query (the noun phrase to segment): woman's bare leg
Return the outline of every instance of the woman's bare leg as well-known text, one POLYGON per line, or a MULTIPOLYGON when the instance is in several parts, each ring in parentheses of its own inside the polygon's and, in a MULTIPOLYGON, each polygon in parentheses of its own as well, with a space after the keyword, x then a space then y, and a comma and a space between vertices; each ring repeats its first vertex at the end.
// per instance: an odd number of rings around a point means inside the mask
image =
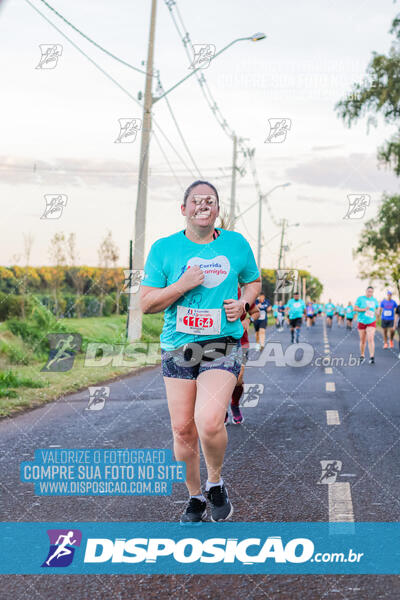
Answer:
POLYGON ((186 466, 186 485, 190 495, 201 495, 200 468, 199 438, 194 418, 197 386, 196 385, 196 380, 190 380, 164 377, 167 395, 169 410, 174 441, 174 452, 176 460, 185 462, 186 466))
POLYGON ((197 429, 206 463, 209 482, 219 482, 227 443, 227 432, 223 422, 237 379, 233 373, 220 369, 211 369, 201 373, 197 379, 197 392, 194 417, 197 429))

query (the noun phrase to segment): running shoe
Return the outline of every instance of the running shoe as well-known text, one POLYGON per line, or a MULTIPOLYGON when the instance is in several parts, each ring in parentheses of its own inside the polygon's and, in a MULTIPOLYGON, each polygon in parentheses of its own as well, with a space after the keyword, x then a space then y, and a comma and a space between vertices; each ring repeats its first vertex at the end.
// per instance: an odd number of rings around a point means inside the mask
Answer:
POLYGON ((233 424, 239 425, 243 423, 244 419, 243 417, 239 406, 233 405, 231 403, 232 419, 233 424))
POLYGON ((207 510, 207 506, 206 502, 201 500, 197 498, 191 497, 188 503, 187 507, 185 511, 182 515, 180 521, 181 525, 192 524, 200 524, 206 516, 207 510))
POLYGON ((385 342, 383 346, 384 349, 387 349, 388 348, 388 344, 385 342))
POLYGON ((392 339, 390 342, 390 348, 394 348, 394 342, 392 339))
POLYGON ((370 357, 369 362, 369 364, 375 364, 375 360, 374 357, 370 357))
POLYGON ((214 522, 223 521, 229 518, 233 513, 233 507, 228 498, 228 495, 224 484, 221 486, 217 485, 210 488, 206 495, 208 499, 211 504, 211 520, 214 522))
POLYGON ((359 363, 360 365, 364 363, 365 361, 365 356, 360 356, 359 363))

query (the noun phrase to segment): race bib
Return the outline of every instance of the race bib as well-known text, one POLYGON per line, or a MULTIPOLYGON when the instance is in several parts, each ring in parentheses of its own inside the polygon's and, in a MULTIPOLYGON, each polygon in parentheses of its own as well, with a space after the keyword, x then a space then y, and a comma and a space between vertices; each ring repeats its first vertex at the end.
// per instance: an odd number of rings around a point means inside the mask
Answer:
POLYGON ((368 310, 365 312, 365 316, 367 316, 369 318, 373 318, 374 316, 374 312, 372 310, 368 310))
POLYGON ((265 320, 266 318, 266 311, 264 310, 260 310, 260 315, 259 320, 265 320))
POLYGON ((178 305, 177 310, 176 330, 183 333, 199 335, 211 335, 220 334, 221 328, 221 309, 203 309, 187 307, 178 305))
POLYGON ((383 312, 383 316, 390 317, 392 316, 392 311, 390 310, 384 310, 383 312))

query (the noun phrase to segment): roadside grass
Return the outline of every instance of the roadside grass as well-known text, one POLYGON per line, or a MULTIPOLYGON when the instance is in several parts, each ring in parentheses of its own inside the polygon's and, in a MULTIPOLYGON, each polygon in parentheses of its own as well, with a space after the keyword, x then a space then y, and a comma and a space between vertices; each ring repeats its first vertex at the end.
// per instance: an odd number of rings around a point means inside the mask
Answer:
MULTIPOLYGON (((125 344, 126 316, 113 315, 109 317, 96 317, 63 319, 62 322, 68 332, 79 333, 82 337, 81 353, 76 356, 71 370, 64 372, 41 372, 48 355, 43 352, 34 339, 23 339, 9 330, 6 323, 0 323, 0 417, 11 416, 25 409, 32 408, 59 398, 65 395, 122 375, 126 375, 138 368, 130 366, 84 366, 84 353, 89 342, 100 342, 110 344, 125 344)), ((163 313, 154 315, 143 315, 142 342, 158 342, 163 322, 163 313)), ((46 337, 46 333, 43 329, 43 336, 46 337)))

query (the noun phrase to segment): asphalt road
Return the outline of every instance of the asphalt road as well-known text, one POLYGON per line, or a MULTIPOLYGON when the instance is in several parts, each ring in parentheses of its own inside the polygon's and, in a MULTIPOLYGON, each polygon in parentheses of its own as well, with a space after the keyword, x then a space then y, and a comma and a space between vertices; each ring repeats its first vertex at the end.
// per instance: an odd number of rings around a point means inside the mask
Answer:
MULTIPOLYGON (((335 483, 346 483, 348 493, 343 511, 356 521, 400 521, 400 476, 398 467, 400 455, 400 361, 396 350, 383 350, 381 333, 377 332, 376 364, 347 366, 350 356, 359 357, 358 333, 335 326, 329 330, 325 342, 323 322, 320 318, 315 327, 302 329, 301 340, 311 344, 314 350, 314 364, 301 367, 278 366, 272 362, 260 367, 247 366, 244 382, 264 386, 257 405, 243 408, 245 423, 241 426, 229 426, 229 442, 223 474, 234 508, 234 521, 328 521, 337 518, 337 509, 328 496, 329 485, 319 485, 323 473, 320 460, 341 465, 335 483), (327 357, 324 365, 316 365, 315 360, 327 357)), ((173 521, 179 520, 187 494, 183 484, 174 484, 174 495, 165 497, 110 497, 106 498, 40 497, 33 495, 33 485, 19 482, 19 462, 33 459, 33 450, 51 446, 101 448, 173 448, 165 394, 160 367, 149 368, 110 384, 110 397, 101 411, 87 411, 88 392, 77 393, 15 418, 0 422, 0 479, 2 483, 0 513, 2 521, 173 521)), ((0 579, 0 598, 52 600, 56 598, 116 600, 166 598, 236 598, 293 600, 336 599, 392 599, 400 597, 400 578, 396 576, 354 575, 252 576, 242 575, 108 576, 4 575, 0 579)), ((280 333, 269 327, 266 340, 282 342, 283 352, 290 344, 289 330, 280 333)), ((206 479, 202 461, 202 479, 206 479)))

